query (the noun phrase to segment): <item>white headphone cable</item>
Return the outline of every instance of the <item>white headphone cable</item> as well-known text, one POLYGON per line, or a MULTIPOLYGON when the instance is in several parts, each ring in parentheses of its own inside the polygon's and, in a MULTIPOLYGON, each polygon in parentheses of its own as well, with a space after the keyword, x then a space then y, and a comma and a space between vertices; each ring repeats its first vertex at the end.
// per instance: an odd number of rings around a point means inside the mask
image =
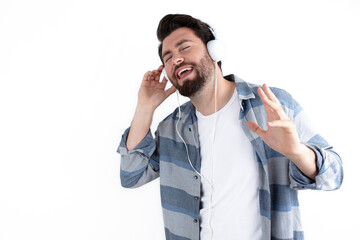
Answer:
POLYGON ((211 188, 210 194, 209 205, 209 219, 208 223, 210 230, 211 238, 209 239, 213 240, 213 230, 211 226, 211 217, 212 201, 213 193, 214 189, 212 184, 213 174, 213 163, 214 147, 215 135, 215 131, 217 116, 216 112, 217 110, 217 70, 215 65, 215 76, 214 103, 214 118, 213 125, 212 138, 212 142, 211 149, 212 147, 211 160, 211 181, 207 178, 198 172, 193 165, 190 159, 189 153, 187 145, 185 141, 181 135, 178 130, 178 125, 182 114, 181 111, 179 96, 178 90, 176 91, 177 95, 178 107, 178 113, 179 111, 177 122, 175 127, 176 129, 177 134, 184 144, 186 151, 188 161, 193 170, 202 178, 205 179, 211 188))
POLYGON ((186 151, 188 161, 192 168, 198 175, 206 180, 211 187, 211 188, 213 192, 213 188, 209 180, 204 176, 197 171, 193 165, 190 159, 189 153, 187 145, 185 141, 181 135, 178 130, 178 126, 181 115, 182 115, 180 106, 179 95, 178 91, 176 91, 177 95, 178 107, 179 114, 177 122, 175 128, 176 126, 176 131, 178 135, 184 144, 186 151))
POLYGON ((209 208, 209 219, 208 223, 210 231, 211 236, 210 239, 212 240, 213 238, 213 230, 211 225, 212 209, 213 191, 214 193, 213 182, 213 170, 214 154, 214 150, 215 134, 216 130, 217 114, 217 69, 215 65, 215 71, 214 96, 214 116, 213 127, 212 136, 211 155, 211 184, 212 190, 210 191, 209 208))

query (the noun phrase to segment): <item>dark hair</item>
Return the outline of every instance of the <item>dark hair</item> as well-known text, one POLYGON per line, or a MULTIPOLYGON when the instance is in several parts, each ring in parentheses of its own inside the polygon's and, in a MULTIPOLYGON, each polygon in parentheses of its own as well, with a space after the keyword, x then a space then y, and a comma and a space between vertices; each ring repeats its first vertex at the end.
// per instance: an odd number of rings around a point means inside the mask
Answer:
MULTIPOLYGON (((158 49, 158 53, 160 58, 163 64, 162 54, 163 40, 175 30, 182 27, 186 27, 192 29, 197 37, 199 37, 206 46, 207 42, 215 39, 214 33, 210 30, 210 26, 206 23, 189 15, 181 14, 168 14, 161 19, 158 26, 157 31, 157 37, 160 42, 158 49)), ((221 62, 218 62, 219 66, 221 70, 221 62)))

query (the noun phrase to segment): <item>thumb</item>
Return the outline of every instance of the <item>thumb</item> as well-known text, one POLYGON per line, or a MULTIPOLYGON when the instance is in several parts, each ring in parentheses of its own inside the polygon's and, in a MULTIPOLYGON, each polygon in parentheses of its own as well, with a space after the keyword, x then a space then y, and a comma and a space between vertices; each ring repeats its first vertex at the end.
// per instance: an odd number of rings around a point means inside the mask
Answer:
POLYGON ((168 97, 176 91, 176 88, 172 85, 171 87, 166 90, 165 91, 166 97, 168 97))

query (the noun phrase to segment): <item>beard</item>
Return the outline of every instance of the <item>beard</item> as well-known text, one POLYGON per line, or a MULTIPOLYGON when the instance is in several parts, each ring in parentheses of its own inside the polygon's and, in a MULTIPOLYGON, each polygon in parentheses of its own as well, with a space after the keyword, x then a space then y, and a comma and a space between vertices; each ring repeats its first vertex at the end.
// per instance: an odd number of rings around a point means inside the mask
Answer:
POLYGON ((203 56, 200 61, 200 62, 199 66, 193 63, 184 63, 179 66, 180 68, 182 65, 186 65, 188 64, 194 66, 193 70, 196 74, 195 78, 186 80, 183 83, 181 87, 176 80, 173 84, 182 96, 191 97, 195 96, 198 92, 202 90, 205 85, 211 78, 212 72, 213 74, 212 68, 213 64, 211 59, 207 56, 203 56))

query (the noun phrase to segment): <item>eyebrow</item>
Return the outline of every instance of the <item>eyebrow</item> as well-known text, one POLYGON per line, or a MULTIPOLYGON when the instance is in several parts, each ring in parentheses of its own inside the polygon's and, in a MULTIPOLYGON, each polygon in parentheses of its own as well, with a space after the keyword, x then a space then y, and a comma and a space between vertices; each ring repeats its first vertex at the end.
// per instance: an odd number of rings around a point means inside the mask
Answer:
MULTIPOLYGON (((187 39, 183 39, 179 41, 175 44, 175 47, 178 47, 182 45, 183 43, 188 42, 194 42, 192 41, 187 39)), ((165 56, 171 53, 171 52, 172 51, 168 50, 164 52, 162 56, 162 58, 163 60, 165 56)))

